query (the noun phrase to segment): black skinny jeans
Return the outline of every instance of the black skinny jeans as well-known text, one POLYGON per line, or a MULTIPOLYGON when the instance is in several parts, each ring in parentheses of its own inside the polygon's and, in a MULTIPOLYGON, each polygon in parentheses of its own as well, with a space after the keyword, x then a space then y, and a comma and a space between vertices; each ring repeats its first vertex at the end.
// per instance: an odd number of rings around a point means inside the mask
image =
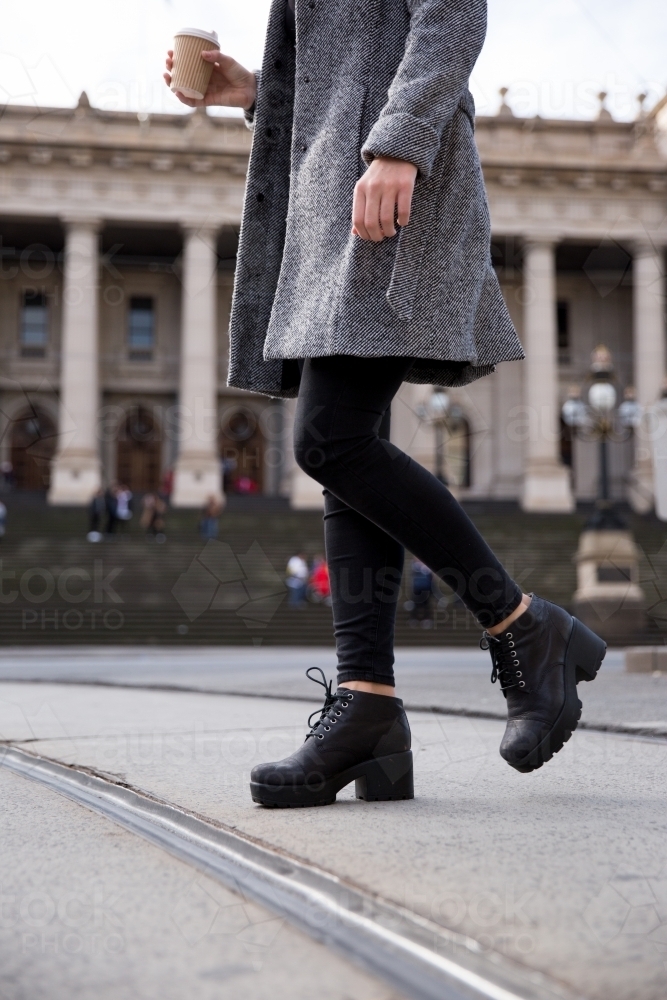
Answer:
POLYGON ((394 627, 404 560, 404 545, 457 593, 482 626, 491 627, 504 619, 520 604, 522 594, 451 493, 432 474, 388 441, 390 404, 411 366, 409 357, 363 358, 350 356, 327 356, 303 361, 295 428, 295 455, 300 468, 325 487, 325 546, 330 572, 339 682, 362 680, 393 685, 394 627))

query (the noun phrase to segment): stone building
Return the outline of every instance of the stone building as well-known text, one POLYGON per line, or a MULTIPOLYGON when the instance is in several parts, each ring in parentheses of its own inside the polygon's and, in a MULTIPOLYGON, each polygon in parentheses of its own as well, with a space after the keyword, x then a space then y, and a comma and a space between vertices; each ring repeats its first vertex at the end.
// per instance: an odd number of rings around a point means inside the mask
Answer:
MULTIPOLYGON (((295 507, 318 506, 320 489, 294 466, 288 441, 293 405, 226 388, 227 330, 238 231, 251 134, 239 119, 210 116, 200 111, 185 115, 114 113, 92 109, 84 93, 75 109, 5 108, 0 123, 0 462, 18 488, 46 489, 53 504, 85 504, 99 486, 117 480, 140 492, 173 485, 172 501, 178 506, 197 506, 223 490, 290 496, 295 507)), ((635 122, 614 122, 602 104, 596 121, 516 119, 504 100, 497 116, 477 118, 477 138, 490 199, 493 257, 511 313, 526 349, 527 361, 501 365, 496 375, 449 394, 446 420, 438 417, 430 387, 405 385, 394 407, 392 438, 426 465, 445 474, 462 497, 518 500, 526 510, 569 511, 575 501, 596 495, 597 453, 593 442, 572 441, 559 415, 571 385, 585 381, 591 349, 604 342, 613 352, 620 391, 632 385, 644 407, 659 399, 665 375, 664 265, 667 242, 667 147, 655 115, 640 112, 635 122)), ((635 436, 612 447, 612 488, 642 510, 652 506, 651 451, 635 436)))

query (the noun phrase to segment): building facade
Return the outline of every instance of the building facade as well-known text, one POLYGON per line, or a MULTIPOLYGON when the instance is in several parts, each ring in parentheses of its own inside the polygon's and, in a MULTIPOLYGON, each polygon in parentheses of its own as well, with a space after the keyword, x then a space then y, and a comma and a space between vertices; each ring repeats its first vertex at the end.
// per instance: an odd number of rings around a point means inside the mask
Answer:
MULTIPOLYGON (((185 115, 110 113, 91 108, 84 93, 75 109, 6 108, 0 122, 0 463, 17 488, 46 489, 53 504, 85 504, 99 487, 120 481, 136 492, 168 489, 177 506, 196 506, 225 491, 289 496, 296 508, 321 505, 320 489, 295 467, 289 442, 294 405, 226 388, 227 330, 246 168, 252 137, 241 120, 196 113, 185 115)), ((527 361, 500 365, 497 374, 449 394, 446 418, 434 411, 431 387, 404 385, 392 411, 392 439, 426 465, 446 476, 462 497, 518 500, 526 510, 565 511, 596 494, 597 452, 594 442, 572 441, 559 411, 573 384, 585 382, 591 350, 602 342, 613 352, 619 392, 633 386, 640 403, 648 408, 661 396, 665 375, 665 249, 667 245, 667 146, 655 115, 640 114, 635 122, 615 122, 602 106, 596 121, 516 119, 504 101, 497 116, 477 119, 477 139, 490 200, 493 257, 505 296, 526 351, 527 361)), ((652 447, 640 432, 622 435, 612 449, 612 491, 644 511, 653 505, 652 447)))

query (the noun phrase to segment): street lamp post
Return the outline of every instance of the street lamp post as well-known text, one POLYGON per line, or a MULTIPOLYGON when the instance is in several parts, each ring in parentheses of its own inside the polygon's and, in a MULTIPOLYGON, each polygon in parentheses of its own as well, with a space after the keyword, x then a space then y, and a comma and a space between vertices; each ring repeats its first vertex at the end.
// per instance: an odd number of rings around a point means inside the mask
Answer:
POLYGON ((601 345, 593 351, 586 402, 579 387, 574 387, 562 408, 563 420, 581 441, 598 442, 599 464, 598 486, 594 512, 580 536, 576 557, 578 586, 573 601, 573 613, 609 641, 626 641, 642 627, 644 620, 645 597, 639 585, 638 552, 633 537, 612 502, 609 472, 609 442, 627 440, 642 419, 642 411, 631 388, 626 389, 623 402, 618 406, 612 357, 608 349, 601 345))
POLYGON ((444 486, 449 484, 445 473, 444 450, 444 433, 450 408, 450 398, 444 389, 440 387, 435 387, 428 404, 429 414, 434 428, 435 442, 435 476, 444 486))
POLYGON ((445 445, 448 435, 455 433, 461 428, 464 415, 462 408, 456 403, 452 403, 447 392, 443 387, 435 386, 426 404, 419 406, 417 412, 420 419, 427 421, 433 426, 435 450, 434 473, 437 479, 445 486, 449 486, 445 457, 445 445))
POLYGON ((616 408, 617 392, 613 383, 614 373, 612 357, 608 349, 601 344, 592 353, 587 402, 583 401, 581 390, 574 386, 562 409, 563 420, 581 441, 598 441, 599 463, 598 490, 594 513, 586 526, 592 530, 621 529, 626 526, 612 503, 609 476, 609 441, 614 440, 626 440, 641 421, 642 409, 635 399, 632 388, 626 389, 624 401, 616 408))

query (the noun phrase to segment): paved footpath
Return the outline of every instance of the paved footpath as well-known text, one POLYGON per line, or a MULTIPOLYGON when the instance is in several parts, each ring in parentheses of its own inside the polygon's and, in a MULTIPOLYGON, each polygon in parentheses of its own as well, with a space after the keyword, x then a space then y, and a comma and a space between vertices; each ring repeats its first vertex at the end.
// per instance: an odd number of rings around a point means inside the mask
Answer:
MULTIPOLYGON (((364 803, 346 788, 334 806, 311 810, 264 811, 248 799, 248 774, 255 762, 285 756, 303 740, 306 717, 319 703, 301 673, 307 665, 332 659, 329 652, 266 650, 245 651, 91 652, 66 657, 49 651, 3 653, 0 675, 0 739, 44 757, 93 771, 195 813, 289 855, 312 863, 366 892, 479 942, 483 951, 530 973, 541 972, 555 992, 598 1000, 663 1000, 667 993, 667 740, 631 733, 633 725, 658 732, 665 719, 666 678, 623 675, 621 656, 612 654, 598 682, 582 689, 583 700, 596 705, 591 725, 624 724, 627 734, 580 730, 551 764, 530 775, 519 775, 496 753, 504 725, 482 713, 498 710, 498 692, 488 684, 486 661, 449 650, 403 665, 405 701, 437 710, 412 712, 417 797, 412 802, 364 803), (149 689, 177 684, 212 691, 245 689, 245 695, 149 689)), ((200 996, 383 999, 402 995, 266 911, 100 816, 0 767, 0 883, 0 999, 81 997, 172 997, 200 996), (116 901, 99 915, 89 900, 97 888, 116 901)))

